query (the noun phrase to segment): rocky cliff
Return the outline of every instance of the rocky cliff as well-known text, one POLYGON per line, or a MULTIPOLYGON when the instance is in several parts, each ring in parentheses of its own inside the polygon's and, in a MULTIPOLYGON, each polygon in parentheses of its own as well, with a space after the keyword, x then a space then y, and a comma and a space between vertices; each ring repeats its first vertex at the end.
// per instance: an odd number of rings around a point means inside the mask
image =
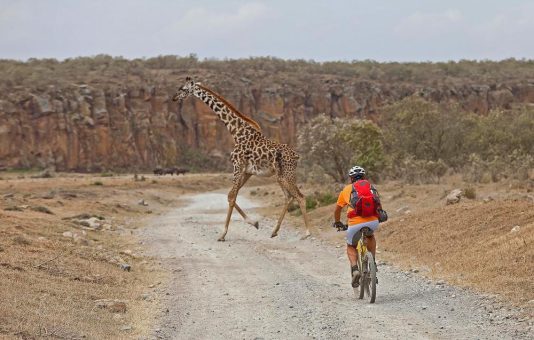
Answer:
POLYGON ((59 170, 100 171, 111 169, 149 169, 155 166, 177 164, 187 150, 201 150, 212 157, 224 159, 234 146, 230 135, 207 106, 192 97, 181 104, 170 101, 175 88, 183 82, 186 74, 193 74, 196 79, 225 97, 244 113, 258 121, 267 136, 283 142, 295 145, 298 127, 314 116, 322 112, 335 116, 352 116, 375 119, 379 116, 383 106, 409 96, 417 95, 436 102, 457 102, 466 110, 484 114, 495 108, 507 109, 519 103, 534 103, 534 81, 512 80, 501 82, 472 83, 468 81, 458 84, 443 82, 426 83, 373 81, 356 77, 322 74, 316 75, 257 72, 245 74, 217 73, 198 70, 161 73, 151 80, 132 82, 127 80, 112 82, 91 81, 31 87, 17 86, 7 87, 0 97, 0 167, 54 167, 59 170))

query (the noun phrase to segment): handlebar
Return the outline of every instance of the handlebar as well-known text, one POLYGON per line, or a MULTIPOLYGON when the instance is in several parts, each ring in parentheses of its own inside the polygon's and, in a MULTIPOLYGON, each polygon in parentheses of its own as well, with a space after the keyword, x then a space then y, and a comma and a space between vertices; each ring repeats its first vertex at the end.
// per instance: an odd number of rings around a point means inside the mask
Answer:
POLYGON ((332 225, 332 227, 337 229, 337 232, 344 231, 346 231, 348 229, 348 225, 346 224, 336 224, 335 221, 332 225))

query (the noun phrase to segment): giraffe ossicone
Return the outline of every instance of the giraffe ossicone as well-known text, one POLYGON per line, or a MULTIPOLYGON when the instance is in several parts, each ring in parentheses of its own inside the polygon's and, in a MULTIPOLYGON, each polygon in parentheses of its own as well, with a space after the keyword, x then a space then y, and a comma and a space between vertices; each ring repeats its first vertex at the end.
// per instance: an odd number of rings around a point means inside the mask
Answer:
POLYGON ((298 188, 296 182, 296 169, 299 156, 293 149, 286 144, 282 144, 267 138, 261 131, 259 124, 239 111, 223 97, 199 83, 195 82, 191 77, 187 77, 184 85, 179 87, 177 93, 171 98, 175 101, 181 101, 190 96, 193 96, 205 102, 225 125, 234 139, 235 145, 230 157, 233 165, 233 185, 228 195, 229 205, 224 230, 218 241, 224 241, 228 230, 230 220, 234 207, 248 223, 258 228, 258 222, 251 220, 237 204, 236 199, 240 189, 252 175, 263 176, 275 176, 286 197, 286 202, 271 236, 276 237, 289 206, 293 199, 297 200, 303 216, 306 229, 305 239, 311 235, 309 227, 305 198, 298 188))

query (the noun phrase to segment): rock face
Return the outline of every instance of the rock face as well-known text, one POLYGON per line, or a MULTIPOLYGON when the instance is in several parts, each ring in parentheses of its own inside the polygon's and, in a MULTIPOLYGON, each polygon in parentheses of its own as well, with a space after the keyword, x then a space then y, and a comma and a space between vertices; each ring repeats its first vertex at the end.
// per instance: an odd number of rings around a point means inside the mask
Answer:
MULTIPOLYGON (((109 84, 65 85, 36 89, 17 88, 0 96, 0 167, 54 167, 58 170, 79 171, 102 171, 108 169, 151 169, 159 165, 176 165, 186 150, 199 148, 212 156, 226 160, 234 142, 225 127, 203 103, 193 97, 179 104, 170 99, 177 85, 181 85, 184 77, 170 76, 152 85, 109 84)), ((297 80, 265 75, 253 81, 228 75, 207 76, 198 74, 196 79, 225 97, 241 111, 258 121, 266 135, 276 140, 295 145, 298 127, 321 112, 336 116, 352 116, 375 119, 383 106, 408 96, 416 95, 438 102, 456 101, 464 108, 483 114, 494 108, 508 108, 515 103, 534 103, 534 83, 495 84, 454 86, 450 85, 423 86, 402 83, 386 84, 338 76, 302 76, 297 80)))

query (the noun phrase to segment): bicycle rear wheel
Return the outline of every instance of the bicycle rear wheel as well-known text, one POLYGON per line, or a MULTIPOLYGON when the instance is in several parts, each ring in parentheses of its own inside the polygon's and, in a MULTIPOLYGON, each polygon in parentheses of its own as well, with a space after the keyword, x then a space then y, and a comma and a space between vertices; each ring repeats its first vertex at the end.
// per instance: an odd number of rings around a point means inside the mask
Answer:
POLYGON ((367 257, 362 258, 360 253, 359 267, 360 271, 359 292, 359 299, 363 299, 365 295, 366 290, 369 291, 367 287, 366 286, 368 282, 368 274, 367 257))
POLYGON ((376 298, 376 287, 377 279, 376 274, 377 270, 375 261, 373 256, 371 252, 367 252, 366 256, 367 258, 368 269, 367 282, 368 295, 370 299, 370 303, 374 303, 376 298))

